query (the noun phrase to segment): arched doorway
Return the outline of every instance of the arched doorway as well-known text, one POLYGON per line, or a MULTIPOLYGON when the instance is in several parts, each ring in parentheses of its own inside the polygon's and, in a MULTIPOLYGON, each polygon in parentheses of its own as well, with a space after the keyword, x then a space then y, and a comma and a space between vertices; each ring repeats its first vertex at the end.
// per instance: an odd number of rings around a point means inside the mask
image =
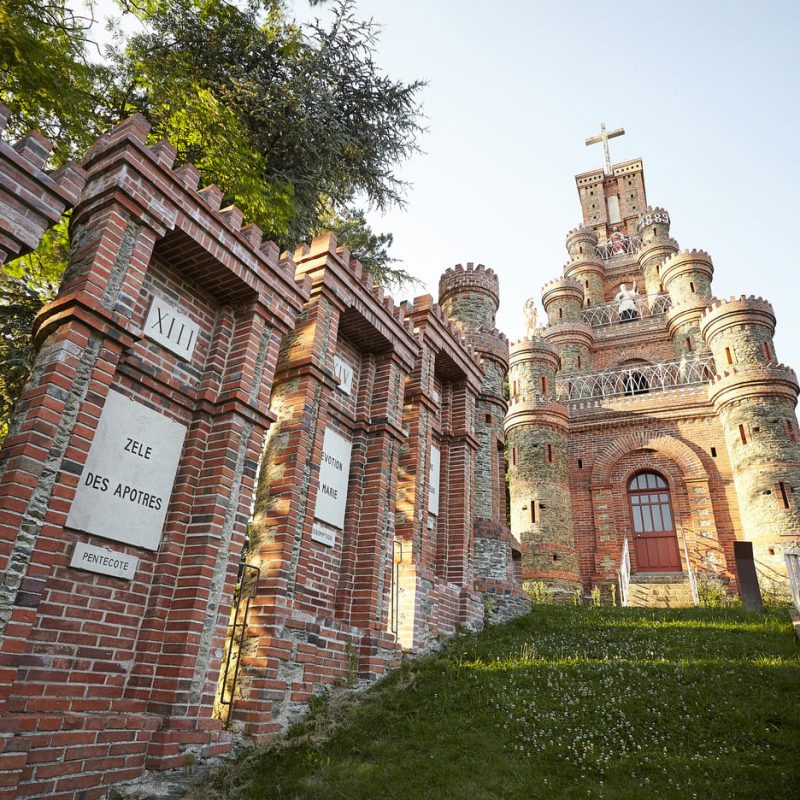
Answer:
POLYGON ((676 572, 682 569, 676 533, 674 516, 669 487, 664 477, 654 471, 637 472, 629 481, 627 489, 637 566, 639 572, 676 572))

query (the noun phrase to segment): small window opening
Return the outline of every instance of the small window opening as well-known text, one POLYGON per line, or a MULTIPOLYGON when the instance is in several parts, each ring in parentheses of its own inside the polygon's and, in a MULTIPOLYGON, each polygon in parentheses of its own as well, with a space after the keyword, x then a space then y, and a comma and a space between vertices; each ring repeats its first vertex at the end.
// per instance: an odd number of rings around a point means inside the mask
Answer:
POLYGON ((769 361, 773 361, 773 355, 770 346, 768 342, 764 341, 762 344, 765 357, 769 361))
POLYGON ((685 341, 685 345, 687 352, 691 352, 693 351, 692 342, 690 337, 686 337, 685 341))
POLYGON ((518 447, 513 446, 511 450, 511 456, 512 466, 518 466, 519 454, 518 447))
POLYGON ((540 376, 541 393, 546 394, 547 392, 547 380, 546 376, 540 376))
POLYGON ((717 457, 717 451, 715 447, 711 447, 710 449, 710 453, 713 459, 717 457))
POLYGON ((784 508, 788 510, 790 506, 785 484, 783 481, 778 484, 784 508))
POLYGON ((787 440, 794 442, 798 441, 797 431, 795 427, 790 419, 785 419, 784 424, 787 440))
POLYGON ((514 380, 513 382, 512 380, 512 396, 516 397, 518 393, 518 381, 514 380))
POLYGON ((531 522, 533 523, 537 523, 536 505, 536 501, 532 499, 530 502, 531 522))
POLYGON ((693 293, 695 293, 695 283, 690 281, 690 291, 693 293))
POLYGON ((546 446, 546 459, 548 463, 553 463, 553 452, 552 445, 548 443, 546 446))
POLYGON ((558 318, 561 319, 563 318, 563 310, 564 309, 560 308, 558 310, 558 318))
POLYGON ((577 358, 577 364, 578 368, 581 368, 582 364, 582 359, 580 355, 578 355, 577 358))
POLYGON ((733 361, 730 349, 731 348, 727 347, 725 349, 725 354, 727 362, 727 364, 732 365, 733 361))
POLYGON ((581 458, 578 458, 577 463, 578 469, 583 469, 583 463, 581 458))
POLYGON ((486 414, 485 416, 485 420, 486 424, 491 424, 492 420, 492 415, 490 414, 486 414))
POLYGON ((775 548, 773 547, 769 547, 768 549, 768 553, 770 556, 774 556, 775 554, 775 548))
POLYGON ((585 283, 585 287, 588 288, 589 288, 589 280, 586 280, 585 283))
POLYGON ((559 555, 555 553, 553 553, 552 556, 552 561, 554 562, 558 562, 560 559, 559 555))
POLYGON ((741 437, 742 444, 746 445, 747 443, 747 439, 745 429, 743 424, 740 424, 739 427, 740 439, 741 437))

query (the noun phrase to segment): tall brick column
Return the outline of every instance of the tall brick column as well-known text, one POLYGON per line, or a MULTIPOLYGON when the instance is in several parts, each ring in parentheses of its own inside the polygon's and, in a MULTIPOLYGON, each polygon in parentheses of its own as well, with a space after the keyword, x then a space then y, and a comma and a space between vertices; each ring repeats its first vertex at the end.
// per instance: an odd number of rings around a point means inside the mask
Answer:
POLYGON ((177 766, 228 747, 212 706, 261 440, 269 424, 269 393, 281 338, 292 326, 306 296, 254 225, 241 230, 242 214, 236 207, 220 210, 221 193, 212 186, 197 192, 198 172, 190 165, 172 171, 175 150, 167 143, 147 147, 148 124, 135 116, 98 141, 86 157, 87 184, 71 220, 71 260, 57 299, 40 312, 34 332, 39 349, 31 381, 21 397, 0 455, 0 540, 3 563, 1 663, 4 688, 0 706, 7 754, 14 754, 14 797, 102 797, 110 784, 139 776, 144 769, 177 766), (159 473, 158 489, 126 484, 113 471, 160 453, 168 441, 152 429, 180 431, 171 471, 159 473), (90 504, 103 503, 115 484, 116 512, 94 523, 68 517, 82 495, 94 490, 90 504), (144 508, 166 510, 163 526, 148 540, 134 533, 144 508), (115 445, 122 426, 137 426, 139 441, 130 433, 115 445))
POLYGON ((452 635, 460 624, 473 630, 483 625, 483 608, 474 591, 473 511, 475 478, 474 465, 478 442, 474 434, 476 401, 483 375, 479 364, 430 295, 415 298, 407 313, 420 345, 420 352, 405 394, 404 426, 408 433, 401 455, 397 505, 396 552, 397 585, 394 599, 398 637, 404 648, 418 652, 432 647, 445 635, 452 635))
POLYGON ((405 378, 413 366, 419 348, 400 308, 367 278, 360 265, 328 234, 295 254, 297 276, 310 282, 311 294, 293 334, 287 338, 279 359, 272 404, 276 420, 269 433, 263 457, 247 563, 261 571, 258 590, 252 600, 242 649, 240 676, 229 724, 258 738, 273 736, 307 711, 309 699, 337 682, 346 683, 358 676, 373 679, 398 662, 399 652, 389 621, 397 477, 403 433, 402 404, 405 378), (335 519, 324 509, 332 502, 339 517, 335 519), (330 469, 339 474, 340 484, 329 479, 330 469))

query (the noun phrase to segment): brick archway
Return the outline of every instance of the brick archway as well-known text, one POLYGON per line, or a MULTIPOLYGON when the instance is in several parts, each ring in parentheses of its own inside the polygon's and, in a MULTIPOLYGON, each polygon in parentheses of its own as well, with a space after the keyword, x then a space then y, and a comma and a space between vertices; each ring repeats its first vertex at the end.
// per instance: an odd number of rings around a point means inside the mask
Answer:
POLYGON ((687 444, 669 434, 657 432, 639 431, 620 437, 603 450, 593 465, 591 479, 591 487, 607 486, 610 482, 612 470, 620 458, 634 451, 647 448, 654 450, 672 460, 678 465, 685 481, 708 481, 708 475, 699 457, 687 444))

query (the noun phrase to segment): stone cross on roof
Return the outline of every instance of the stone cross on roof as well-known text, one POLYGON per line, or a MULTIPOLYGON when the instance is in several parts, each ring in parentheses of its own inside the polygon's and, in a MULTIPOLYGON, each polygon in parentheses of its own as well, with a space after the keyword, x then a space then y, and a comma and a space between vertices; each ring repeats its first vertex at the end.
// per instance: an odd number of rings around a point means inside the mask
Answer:
POLYGON ((585 143, 587 146, 601 142, 603 143, 605 159, 605 173, 608 175, 612 174, 610 154, 608 143, 609 139, 624 135, 625 131, 621 128, 610 132, 606 131, 605 123, 601 121, 601 131, 599 135, 587 138, 585 143))

